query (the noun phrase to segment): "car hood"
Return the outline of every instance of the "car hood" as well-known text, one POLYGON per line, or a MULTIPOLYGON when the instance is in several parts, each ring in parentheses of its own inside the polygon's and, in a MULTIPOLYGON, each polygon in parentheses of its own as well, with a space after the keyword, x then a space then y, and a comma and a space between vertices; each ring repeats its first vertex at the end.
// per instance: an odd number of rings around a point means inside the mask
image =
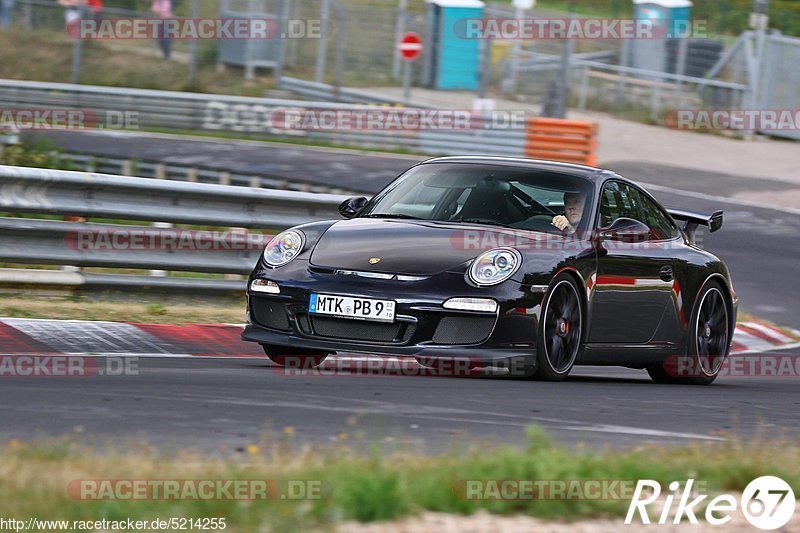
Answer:
POLYGON ((460 268, 462 264, 474 258, 485 250, 503 246, 522 245, 523 250, 531 241, 539 240, 544 234, 531 232, 471 225, 409 220, 356 218, 335 223, 321 236, 309 260, 315 266, 350 270, 418 275, 429 275, 460 268))

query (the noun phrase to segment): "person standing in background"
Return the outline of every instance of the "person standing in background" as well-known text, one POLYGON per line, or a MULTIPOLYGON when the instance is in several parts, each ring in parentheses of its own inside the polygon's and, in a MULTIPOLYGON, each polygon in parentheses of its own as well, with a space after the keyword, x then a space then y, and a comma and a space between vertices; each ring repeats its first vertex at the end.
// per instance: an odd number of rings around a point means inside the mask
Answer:
POLYGON ((15 0, 0 0, 0 28, 6 29, 10 27, 13 21, 13 12, 15 0))
MULTIPOLYGON (((164 21, 173 17, 171 0, 153 0, 151 6, 151 10, 156 16, 164 21)), ((158 37, 158 41, 165 59, 170 59, 172 45, 171 40, 164 31, 163 25, 160 34, 158 37)))

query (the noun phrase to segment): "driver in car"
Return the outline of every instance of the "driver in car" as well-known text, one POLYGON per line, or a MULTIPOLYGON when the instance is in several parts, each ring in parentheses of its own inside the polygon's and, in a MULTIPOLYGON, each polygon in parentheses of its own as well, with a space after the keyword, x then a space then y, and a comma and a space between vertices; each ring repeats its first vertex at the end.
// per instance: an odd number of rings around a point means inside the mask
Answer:
POLYGON ((582 218, 586 197, 584 193, 578 192, 565 192, 564 198, 565 215, 558 215, 554 217, 551 223, 560 230, 571 234, 575 232, 582 218))

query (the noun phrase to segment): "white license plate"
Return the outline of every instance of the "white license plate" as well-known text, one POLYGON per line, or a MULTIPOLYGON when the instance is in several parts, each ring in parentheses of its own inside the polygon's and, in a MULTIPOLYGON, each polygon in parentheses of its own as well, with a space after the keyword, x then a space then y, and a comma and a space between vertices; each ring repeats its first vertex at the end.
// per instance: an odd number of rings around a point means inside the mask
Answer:
POLYGON ((375 321, 390 322, 394 321, 395 309, 395 302, 390 300, 382 300, 319 294, 311 294, 309 302, 309 313, 331 315, 347 318, 375 321))

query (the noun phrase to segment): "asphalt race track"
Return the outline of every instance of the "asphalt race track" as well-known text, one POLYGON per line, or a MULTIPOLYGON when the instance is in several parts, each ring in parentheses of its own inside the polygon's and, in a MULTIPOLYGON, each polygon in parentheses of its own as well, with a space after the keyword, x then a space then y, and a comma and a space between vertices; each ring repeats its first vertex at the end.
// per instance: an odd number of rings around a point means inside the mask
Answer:
MULTIPOLYGON (((800 377, 723 377, 710 387, 654 385, 644 372, 616 368, 580 367, 563 383, 532 382, 499 377, 368 376, 344 371, 325 375, 285 375, 260 359, 172 358, 140 358, 138 375, 82 377, 0 378, 4 408, 0 413, 0 439, 22 438, 69 433, 94 441, 139 438, 162 445, 241 448, 264 434, 285 435, 284 428, 290 427, 297 442, 383 443, 387 449, 453 450, 482 440, 523 445, 525 426, 538 423, 568 445, 634 445, 646 442, 683 442, 762 433, 774 437, 784 432, 796 439, 800 425, 800 377)), ((628 163, 616 165, 604 165, 653 186, 650 190, 666 205, 703 211, 725 209, 724 229, 703 239, 703 245, 727 260, 740 301, 740 309, 784 326, 800 328, 798 282, 800 215, 720 197, 758 186, 780 191, 785 184, 706 175, 686 169, 628 163)), ((410 166, 414 159, 387 156, 369 160, 370 172, 381 173, 381 159, 387 166, 383 172, 388 182, 402 165, 410 166)), ((352 176, 358 174, 360 155, 336 156, 352 176)), ((800 358, 800 348, 780 353, 800 358)), ((368 190, 373 190, 379 180, 373 176, 368 190)))
MULTIPOLYGON (((286 375, 263 360, 254 359, 144 358, 138 361, 139 375, 78 377, 2 378, 4 410, 0 411, 0 439, 31 438, 66 434, 102 446, 106 441, 125 442, 143 440, 158 446, 241 449, 266 435, 271 439, 283 437, 285 427, 293 428, 293 439, 300 443, 345 442, 365 446, 381 442, 385 450, 454 451, 483 440, 524 446, 524 427, 539 424, 568 446, 583 442, 592 446, 641 444, 646 442, 684 443, 733 435, 787 435, 796 439, 800 428, 800 381, 799 377, 721 378, 710 387, 654 385, 644 372, 592 367, 578 368, 565 383, 549 383, 488 377, 370 376, 347 372, 310 375, 286 375)), ((799 350, 782 353, 800 356, 799 350)))

